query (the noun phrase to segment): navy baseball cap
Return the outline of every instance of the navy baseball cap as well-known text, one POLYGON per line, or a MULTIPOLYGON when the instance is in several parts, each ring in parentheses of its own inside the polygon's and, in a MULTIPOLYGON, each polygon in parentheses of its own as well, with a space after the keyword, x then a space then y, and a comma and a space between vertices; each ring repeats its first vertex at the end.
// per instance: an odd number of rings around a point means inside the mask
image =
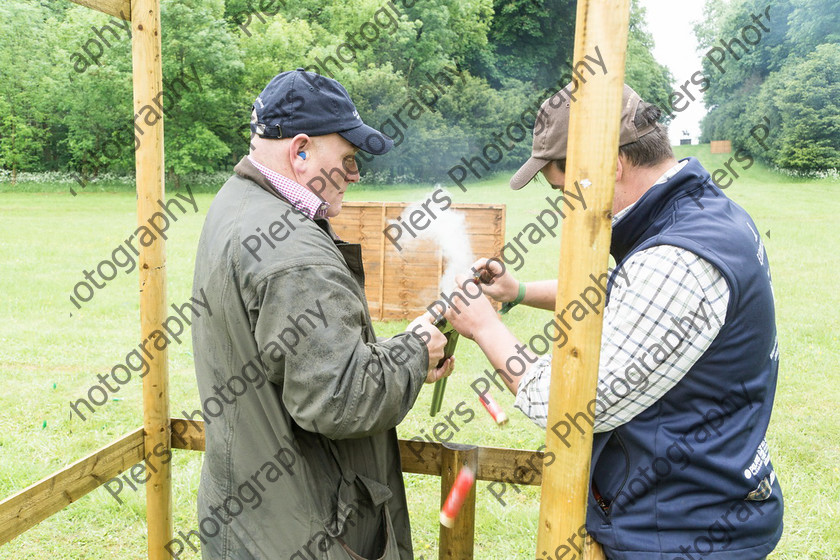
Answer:
POLYGON ((298 134, 317 136, 337 133, 359 149, 374 155, 380 155, 388 152, 395 145, 392 139, 364 123, 344 87, 336 80, 299 68, 294 71, 283 72, 273 78, 254 102, 253 108, 256 114, 256 121, 251 123, 252 133, 264 138, 291 138, 298 134))

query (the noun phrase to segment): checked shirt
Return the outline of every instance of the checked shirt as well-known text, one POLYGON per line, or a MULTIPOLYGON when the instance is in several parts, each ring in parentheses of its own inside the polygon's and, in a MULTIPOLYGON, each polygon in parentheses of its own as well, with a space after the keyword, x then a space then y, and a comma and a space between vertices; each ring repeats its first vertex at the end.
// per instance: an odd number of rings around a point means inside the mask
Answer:
POLYGON ((275 189, 298 210, 310 218, 325 217, 329 204, 305 187, 294 181, 266 167, 248 156, 248 160, 261 172, 275 189))
MULTIPOLYGON (((684 249, 668 245, 659 245, 634 254, 622 265, 625 281, 617 278, 604 313, 594 431, 601 432, 612 430, 631 420, 652 405, 683 378, 686 373, 710 346, 724 324, 729 298, 729 289, 723 276, 707 261, 684 249)), ((520 380, 515 406, 541 427, 546 428, 551 370, 551 354, 539 358, 520 380)), ((682 167, 683 163, 670 170, 656 184, 664 183, 682 167)), ((632 206, 616 216, 616 222, 632 210, 632 206)))

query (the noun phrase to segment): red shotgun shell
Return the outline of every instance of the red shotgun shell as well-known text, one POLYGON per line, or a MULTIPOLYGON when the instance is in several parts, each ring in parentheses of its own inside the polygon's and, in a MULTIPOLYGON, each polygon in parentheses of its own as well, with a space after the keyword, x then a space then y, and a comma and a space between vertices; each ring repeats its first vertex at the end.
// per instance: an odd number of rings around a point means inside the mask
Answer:
POLYGON ((482 404, 497 424, 498 425, 502 425, 508 423, 508 417, 498 404, 488 392, 479 398, 482 404))
POLYGON ((440 513, 440 523, 451 529, 454 525, 454 521, 460 510, 475 481, 475 476, 471 469, 465 466, 460 470, 440 513))

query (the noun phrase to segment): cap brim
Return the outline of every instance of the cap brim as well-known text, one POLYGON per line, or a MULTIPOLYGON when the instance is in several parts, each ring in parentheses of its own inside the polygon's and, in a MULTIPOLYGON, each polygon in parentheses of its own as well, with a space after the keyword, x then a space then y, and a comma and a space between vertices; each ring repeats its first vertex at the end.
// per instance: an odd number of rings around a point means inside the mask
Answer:
POLYGON ((543 167, 551 161, 538 158, 530 157, 513 176, 510 181, 510 185, 511 189, 516 190, 520 189, 530 182, 543 167))
POLYGON ((373 155, 381 155, 386 153, 392 149, 394 145, 394 141, 387 136, 366 124, 363 124, 353 129, 337 132, 345 139, 361 150, 373 155))

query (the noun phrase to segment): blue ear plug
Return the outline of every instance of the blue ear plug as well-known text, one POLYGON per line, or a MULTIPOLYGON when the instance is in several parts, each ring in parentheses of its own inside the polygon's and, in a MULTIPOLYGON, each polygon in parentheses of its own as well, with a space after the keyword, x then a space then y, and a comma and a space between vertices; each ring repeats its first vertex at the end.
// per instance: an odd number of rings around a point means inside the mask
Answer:
POLYGON ((299 155, 301 158, 302 159, 306 160, 306 156, 305 152, 300 152, 299 155))

